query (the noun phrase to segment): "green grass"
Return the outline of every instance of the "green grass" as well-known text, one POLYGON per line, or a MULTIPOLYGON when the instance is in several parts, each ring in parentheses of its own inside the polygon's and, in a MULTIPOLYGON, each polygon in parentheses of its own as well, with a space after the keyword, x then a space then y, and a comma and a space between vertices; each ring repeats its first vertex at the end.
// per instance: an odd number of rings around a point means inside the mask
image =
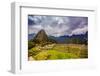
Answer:
POLYGON ((29 57, 32 56, 34 60, 49 60, 64 59, 69 59, 84 58, 88 58, 88 50, 86 45, 71 44, 55 44, 51 46, 50 45, 42 47, 40 46, 36 46, 32 48, 28 51, 28 55, 29 57))
POLYGON ((78 58, 76 55, 69 53, 60 52, 55 50, 47 50, 49 51, 45 51, 41 52, 34 57, 35 60, 49 60, 62 59, 67 59, 74 58, 78 58))

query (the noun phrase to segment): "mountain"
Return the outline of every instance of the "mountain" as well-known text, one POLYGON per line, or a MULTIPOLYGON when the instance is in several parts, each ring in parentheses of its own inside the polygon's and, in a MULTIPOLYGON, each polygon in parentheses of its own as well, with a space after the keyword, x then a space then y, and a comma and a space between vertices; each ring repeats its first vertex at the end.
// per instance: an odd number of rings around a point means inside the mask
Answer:
POLYGON ((71 43, 80 44, 86 44, 87 46, 88 42, 88 32, 84 33, 86 34, 75 35, 69 36, 69 39, 67 39, 67 43, 71 43))
POLYGON ((57 41, 57 43, 78 43, 82 44, 87 43, 88 39, 88 32, 84 33, 86 34, 81 34, 77 35, 67 36, 68 35, 58 37, 50 36, 48 37, 57 41))
POLYGON ((50 36, 48 37, 57 41, 57 43, 66 43, 66 39, 69 37, 65 36, 62 36, 58 37, 50 36))
POLYGON ((44 30, 40 30, 37 34, 29 34, 28 37, 29 35, 28 39, 29 37, 28 44, 28 49, 30 49, 35 46, 38 45, 44 46, 48 44, 56 43, 61 44, 71 44, 69 43, 78 44, 83 44, 87 45, 88 43, 88 32, 87 32, 84 34, 77 35, 67 36, 53 37, 55 36, 48 36, 44 30))
POLYGON ((48 41, 48 37, 44 30, 40 30, 36 35, 34 38, 34 40, 41 42, 47 42, 48 41))
POLYGON ((83 43, 87 44, 88 42, 88 32, 87 32, 84 34, 74 35, 70 36, 66 35, 57 37, 53 36, 48 36, 44 30, 40 30, 37 34, 32 33, 34 34, 29 34, 28 37, 29 42, 31 40, 35 43, 39 43, 43 44, 50 43, 67 43, 65 44, 72 43, 76 43, 85 44, 83 43))
POLYGON ((32 40, 33 43, 43 45, 55 43, 57 42, 53 39, 49 38, 44 30, 43 29, 39 31, 32 40))

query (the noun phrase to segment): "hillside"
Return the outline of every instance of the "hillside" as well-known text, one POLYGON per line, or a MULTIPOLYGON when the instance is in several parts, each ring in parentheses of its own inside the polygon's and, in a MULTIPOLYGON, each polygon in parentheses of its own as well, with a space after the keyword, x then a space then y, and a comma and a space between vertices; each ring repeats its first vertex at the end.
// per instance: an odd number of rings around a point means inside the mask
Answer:
POLYGON ((44 30, 43 29, 41 30, 36 34, 34 38, 28 41, 28 45, 29 49, 37 45, 38 46, 39 45, 44 46, 48 44, 56 43, 57 42, 53 39, 49 38, 44 30))

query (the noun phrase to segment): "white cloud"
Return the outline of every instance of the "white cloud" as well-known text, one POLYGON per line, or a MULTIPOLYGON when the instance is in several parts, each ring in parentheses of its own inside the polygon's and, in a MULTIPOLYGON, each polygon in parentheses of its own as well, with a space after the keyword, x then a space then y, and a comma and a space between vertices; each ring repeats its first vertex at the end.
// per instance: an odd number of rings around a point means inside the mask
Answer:
POLYGON ((78 28, 72 31, 72 36, 74 34, 75 35, 80 34, 84 34, 88 31, 88 27, 86 26, 82 28, 78 28))
POLYGON ((44 29, 48 35, 57 36, 71 35, 75 34, 75 35, 79 34, 83 34, 88 31, 88 27, 86 24, 85 26, 86 20, 84 17, 78 17, 80 18, 76 17, 63 17, 49 16, 30 16, 32 17, 27 17, 32 20, 37 24, 30 25, 28 26, 29 30, 29 34, 33 33, 37 33, 39 30, 44 29), (81 22, 82 23, 78 24, 79 20, 81 22))

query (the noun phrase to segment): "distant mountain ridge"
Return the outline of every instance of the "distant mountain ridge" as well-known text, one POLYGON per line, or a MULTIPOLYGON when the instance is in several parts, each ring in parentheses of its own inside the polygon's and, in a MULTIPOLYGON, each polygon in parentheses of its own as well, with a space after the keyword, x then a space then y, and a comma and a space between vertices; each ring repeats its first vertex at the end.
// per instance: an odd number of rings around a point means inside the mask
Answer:
POLYGON ((67 36, 68 35, 64 36, 56 37, 52 36, 48 36, 52 39, 54 39, 59 43, 70 43, 70 42, 73 38, 74 40, 77 39, 81 41, 88 41, 88 32, 87 32, 84 34, 77 35, 67 36))
POLYGON ((32 33, 34 34, 29 34, 28 36, 28 40, 35 39, 38 37, 39 38, 44 40, 41 41, 45 41, 43 42, 47 41, 51 40, 49 39, 54 40, 58 43, 70 43, 72 39, 73 40, 78 39, 79 40, 83 42, 83 41, 87 42, 88 40, 88 32, 87 32, 84 34, 76 35, 68 36, 68 35, 57 37, 51 36, 47 36, 47 35, 44 30, 41 30, 37 33, 39 34, 36 34, 32 33), (41 36, 41 34, 42 34, 42 35, 41 36), (38 35, 38 36, 37 37, 37 35, 38 35))

